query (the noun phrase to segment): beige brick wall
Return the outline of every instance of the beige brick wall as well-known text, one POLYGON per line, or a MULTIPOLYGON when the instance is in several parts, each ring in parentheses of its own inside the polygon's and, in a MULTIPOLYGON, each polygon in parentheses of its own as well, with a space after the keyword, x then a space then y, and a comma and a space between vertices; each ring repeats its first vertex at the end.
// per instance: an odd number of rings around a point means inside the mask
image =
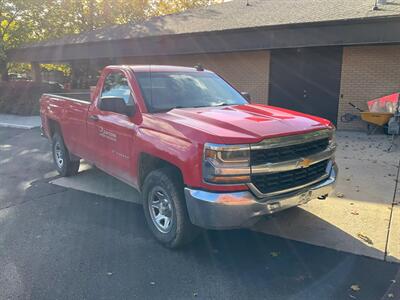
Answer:
POLYGON ((367 101, 395 92, 400 90, 400 46, 373 46, 345 47, 343 53, 342 77, 341 82, 341 95, 343 95, 339 102, 338 129, 347 129, 356 130, 365 129, 365 123, 359 121, 348 123, 342 123, 339 117, 345 113, 351 113, 358 114, 357 110, 348 105, 348 102, 352 102, 362 109, 367 110, 367 101))
POLYGON ((157 64, 168 65, 191 66, 201 63, 204 67, 217 73, 227 80, 239 90, 249 92, 252 98, 252 103, 267 103, 269 75, 270 55, 269 51, 254 51, 250 52, 219 53, 215 54, 198 54, 190 55, 168 56, 142 57, 133 57, 121 58, 117 63, 130 64, 157 64))

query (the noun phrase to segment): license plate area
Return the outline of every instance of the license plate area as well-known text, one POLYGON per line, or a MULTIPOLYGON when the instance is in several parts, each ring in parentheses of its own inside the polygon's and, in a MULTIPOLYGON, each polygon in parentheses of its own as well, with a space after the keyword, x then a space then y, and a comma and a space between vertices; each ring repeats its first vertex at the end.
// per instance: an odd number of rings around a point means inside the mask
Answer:
POLYGON ((299 204, 304 204, 310 201, 312 197, 312 191, 309 191, 305 192, 299 195, 299 204))

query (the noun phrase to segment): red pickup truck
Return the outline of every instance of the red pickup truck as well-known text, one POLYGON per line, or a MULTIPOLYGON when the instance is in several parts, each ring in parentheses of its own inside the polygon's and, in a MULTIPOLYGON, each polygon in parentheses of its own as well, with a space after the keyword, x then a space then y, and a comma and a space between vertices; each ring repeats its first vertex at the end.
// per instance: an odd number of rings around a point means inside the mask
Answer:
POLYGON ((63 177, 77 174, 81 158, 141 191, 144 211, 149 227, 159 241, 169 247, 177 247, 194 239, 199 228, 224 229, 250 226, 262 216, 305 203, 312 199, 324 199, 333 189, 338 171, 335 163, 334 154, 336 146, 334 125, 327 120, 280 108, 257 104, 249 104, 249 95, 238 91, 216 74, 199 66, 192 68, 169 66, 109 66, 104 69, 96 87, 92 94, 57 95, 45 94, 41 97, 40 106, 43 134, 50 139, 56 168, 63 177))

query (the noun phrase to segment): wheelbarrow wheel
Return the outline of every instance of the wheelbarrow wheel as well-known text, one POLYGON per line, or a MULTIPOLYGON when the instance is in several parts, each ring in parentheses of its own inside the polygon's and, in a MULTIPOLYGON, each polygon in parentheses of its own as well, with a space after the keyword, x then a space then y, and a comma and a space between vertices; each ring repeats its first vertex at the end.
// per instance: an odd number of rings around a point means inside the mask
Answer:
POLYGON ((367 124, 367 135, 371 135, 371 125, 369 124, 367 124))

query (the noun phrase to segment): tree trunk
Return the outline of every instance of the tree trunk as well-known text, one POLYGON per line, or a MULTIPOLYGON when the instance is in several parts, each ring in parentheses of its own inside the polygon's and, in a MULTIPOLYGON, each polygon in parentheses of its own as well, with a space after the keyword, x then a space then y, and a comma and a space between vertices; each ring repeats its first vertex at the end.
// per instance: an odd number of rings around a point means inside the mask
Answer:
POLYGON ((1 81, 9 81, 8 71, 7 62, 8 61, 0 61, 0 73, 1 81))
POLYGON ((40 64, 36 62, 31 62, 31 67, 33 79, 33 81, 38 82, 42 82, 42 77, 40 64))

